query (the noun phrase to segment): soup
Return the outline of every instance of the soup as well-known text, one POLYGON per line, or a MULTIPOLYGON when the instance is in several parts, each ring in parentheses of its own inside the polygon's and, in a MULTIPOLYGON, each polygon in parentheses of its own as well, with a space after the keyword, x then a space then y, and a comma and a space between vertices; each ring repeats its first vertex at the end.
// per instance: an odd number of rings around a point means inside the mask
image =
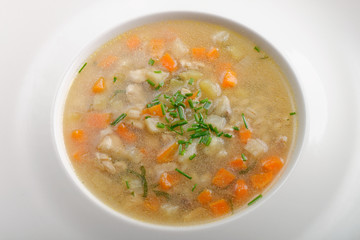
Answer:
POLYGON ((251 40, 224 27, 203 22, 174 20, 146 25, 121 34, 104 45, 89 57, 79 70, 67 95, 63 119, 63 130, 67 152, 78 177, 89 190, 102 201, 115 210, 139 220, 152 223, 171 225, 193 225, 217 220, 230 215, 257 202, 276 179, 286 164, 293 148, 297 126, 294 98, 286 78, 272 58, 251 40))

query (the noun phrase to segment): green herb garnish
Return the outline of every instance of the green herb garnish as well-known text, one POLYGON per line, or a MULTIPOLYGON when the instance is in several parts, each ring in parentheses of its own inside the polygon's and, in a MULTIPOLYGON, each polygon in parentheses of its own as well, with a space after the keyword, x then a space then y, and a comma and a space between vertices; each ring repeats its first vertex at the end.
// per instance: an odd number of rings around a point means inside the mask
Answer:
POLYGON ((192 179, 192 177, 183 172, 177 168, 175 170, 184 176, 189 179, 192 179))
POLYGON ((145 119, 151 118, 151 116, 145 116, 145 119))
POLYGON ((290 115, 295 115, 297 113, 295 112, 291 112, 290 115))
POLYGON ((188 82, 189 85, 192 85, 194 83, 194 79, 192 78, 190 78, 190 80, 188 82))
POLYGON ((196 156, 196 154, 194 154, 190 156, 189 159, 190 160, 194 159, 196 156))
POLYGON ((125 181, 127 189, 129 189, 130 188, 129 183, 128 181, 125 181))
POLYGON ((239 131, 239 128, 235 126, 232 128, 237 131, 239 131))
POLYGON ((149 79, 145 80, 152 86, 154 87, 155 85, 155 83, 149 79))
POLYGON ((161 197, 159 196, 165 197, 168 201, 170 198, 170 194, 166 192, 155 190, 152 191, 154 192, 156 196, 161 197))
POLYGON ((185 120, 185 117, 184 108, 180 106, 178 108, 179 117, 181 120, 185 120))
POLYGON ((151 57, 148 62, 149 65, 153 66, 155 62, 155 59, 154 61, 151 57))
POLYGON ((262 194, 259 194, 259 195, 249 202, 248 205, 249 206, 253 204, 261 198, 262 198, 262 194))
POLYGON ((243 161, 247 161, 247 157, 243 154, 245 153, 242 153, 241 156, 243 160, 243 161))
POLYGON ((244 113, 242 113, 242 117, 244 124, 246 128, 247 130, 248 128, 248 126, 245 118, 244 113))
POLYGON ((144 191, 143 196, 144 198, 147 197, 148 191, 148 187, 146 177, 146 171, 144 167, 145 166, 141 166, 140 168, 141 172, 140 174, 132 170, 128 170, 129 173, 133 174, 138 177, 141 181, 142 182, 144 191))
POLYGON ((165 106, 162 102, 161 105, 161 110, 163 115, 166 115, 165 108, 165 106))
POLYGON ((159 90, 164 84, 164 82, 160 82, 156 88, 155 89, 155 90, 159 90))
POLYGON ((254 49, 255 50, 258 52, 260 52, 260 48, 257 46, 255 46, 254 49))
POLYGON ((193 188, 192 189, 192 193, 194 191, 197 186, 197 184, 194 184, 193 188))
POLYGON ((226 134, 225 132, 224 137, 231 138, 232 138, 232 135, 227 133, 226 134))
POLYGON ((127 116, 127 115, 128 114, 124 113, 122 114, 111 123, 110 125, 115 126, 117 124, 127 116))
POLYGON ((159 128, 165 128, 165 124, 158 122, 156 126, 159 128))
POLYGON ((163 71, 160 70, 156 70, 158 71, 154 71, 154 73, 161 73, 163 71))
POLYGON ((82 66, 78 72, 78 73, 82 73, 81 72, 85 67, 87 64, 87 62, 85 62, 83 66, 82 66))
POLYGON ((117 80, 117 77, 114 76, 113 81, 114 84, 117 80))

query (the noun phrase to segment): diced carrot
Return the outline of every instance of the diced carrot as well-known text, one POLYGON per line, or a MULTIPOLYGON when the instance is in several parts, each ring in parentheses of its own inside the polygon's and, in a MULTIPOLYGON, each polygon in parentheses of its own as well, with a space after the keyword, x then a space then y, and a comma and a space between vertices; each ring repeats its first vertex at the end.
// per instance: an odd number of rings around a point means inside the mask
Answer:
POLYGON ((178 180, 178 179, 177 175, 174 174, 169 172, 165 172, 161 174, 159 182, 160 187, 164 190, 168 190, 174 185, 175 185, 178 180))
POLYGON ((235 180, 235 176, 230 172, 223 168, 221 168, 216 174, 212 180, 212 184, 218 187, 223 188, 227 187, 227 186, 235 180))
POLYGON ((270 183, 273 177, 273 176, 272 172, 268 172, 266 173, 262 173, 254 175, 250 177, 251 182, 254 188, 258 189, 262 189, 263 188, 270 183))
POLYGON ((85 122, 87 127, 98 128, 105 128, 109 125, 110 121, 110 114, 108 113, 88 113, 85 117, 85 122))
POLYGON ((212 194, 211 190, 207 189, 204 190, 199 194, 197 198, 199 203, 200 203, 204 205, 206 205, 211 202, 212 198, 212 194))
POLYGON ((211 60, 217 59, 219 56, 219 52, 217 48, 212 48, 212 50, 211 48, 207 54, 207 58, 211 60))
POLYGON ((275 156, 271 156, 261 161, 262 163, 262 167, 265 171, 269 171, 274 173, 274 174, 280 171, 284 164, 282 160, 279 157, 275 156))
POLYGON ((141 42, 138 36, 136 35, 132 35, 134 36, 130 36, 127 40, 127 42, 126 42, 128 47, 130 50, 134 50, 139 47, 141 42))
POLYGON ((238 158, 234 160, 229 163, 231 167, 235 170, 243 170, 247 169, 247 165, 246 164, 241 158, 238 158))
POLYGON ((160 207, 160 202, 158 198, 154 196, 151 196, 147 197, 144 201, 144 206, 146 209, 151 211, 154 212, 158 211, 160 207))
POLYGON ((119 57, 112 55, 110 55, 101 60, 98 64, 99 67, 103 68, 107 68, 111 66, 118 58, 119 57))
POLYGON ((142 154, 147 155, 148 152, 147 151, 145 148, 140 148, 139 150, 142 154))
POLYGON ((226 200, 222 199, 221 199, 217 201, 209 204, 211 210, 215 216, 220 216, 226 214, 230 212, 230 207, 226 200))
POLYGON ((178 144, 179 143, 175 142, 160 153, 157 157, 157 162, 160 163, 164 163, 169 162, 173 160, 173 156, 178 149, 178 144))
POLYGON ((222 83, 222 87, 226 88, 233 87, 237 84, 237 82, 236 73, 230 70, 229 70, 225 72, 222 83))
POLYGON ((104 91, 105 89, 105 81, 103 77, 100 77, 94 84, 92 90, 95 93, 99 93, 104 91))
MULTIPOLYGON (((199 92, 199 90, 198 90, 191 96, 187 98, 194 100, 199 96, 197 96, 199 92)), ((185 100, 185 105, 188 106, 189 106, 188 99, 185 100)))
POLYGON ((201 59, 206 57, 206 49, 204 48, 193 48, 192 50, 192 54, 194 58, 196 58, 201 59))
POLYGON ((130 143, 131 143, 135 142, 137 138, 135 133, 128 129, 124 123, 119 123, 116 131, 121 138, 130 143))
POLYGON ((81 162, 83 161, 83 157, 85 153, 85 151, 81 149, 77 151, 73 154, 73 159, 77 161, 77 162, 81 162))
POLYGON ((161 105, 159 104, 154 106, 153 106, 149 108, 146 108, 142 110, 142 114, 146 114, 154 116, 158 116, 162 117, 164 116, 162 112, 161 105))
POLYGON ((175 61, 167 52, 166 55, 165 53, 161 59, 161 62, 163 66, 169 70, 171 72, 175 70, 176 69, 176 65, 177 65, 175 61))
POLYGON ((240 200, 246 198, 248 194, 248 187, 244 180, 241 179, 237 180, 237 181, 235 185, 235 196, 236 200, 240 200))
POLYGON ((160 54, 164 48, 165 42, 165 40, 164 39, 160 39, 156 38, 151 40, 150 41, 150 50, 152 54, 156 56, 160 54))
POLYGON ((76 129, 78 130, 74 130, 71 135, 72 139, 76 142, 80 142, 79 143, 84 141, 85 137, 84 131, 81 129, 76 129))
POLYGON ((245 127, 241 127, 240 132, 239 130, 239 135, 241 143, 246 144, 247 144, 248 141, 251 137, 252 133, 250 129, 246 129, 245 127))

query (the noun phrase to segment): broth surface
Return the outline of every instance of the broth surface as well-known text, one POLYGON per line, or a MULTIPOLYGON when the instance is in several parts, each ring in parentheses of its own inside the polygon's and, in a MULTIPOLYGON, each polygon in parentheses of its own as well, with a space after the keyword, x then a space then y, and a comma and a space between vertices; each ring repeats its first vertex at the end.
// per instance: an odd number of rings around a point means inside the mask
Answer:
POLYGON ((294 144, 297 125, 294 98, 286 78, 272 58, 252 41, 224 27, 202 22, 177 20, 149 24, 124 33, 108 42, 87 59, 86 64, 73 81, 66 100, 63 123, 64 139, 68 154, 79 178, 88 189, 103 202, 115 210, 141 221, 169 225, 191 225, 213 221, 227 216, 254 203, 273 183, 286 165, 294 144))

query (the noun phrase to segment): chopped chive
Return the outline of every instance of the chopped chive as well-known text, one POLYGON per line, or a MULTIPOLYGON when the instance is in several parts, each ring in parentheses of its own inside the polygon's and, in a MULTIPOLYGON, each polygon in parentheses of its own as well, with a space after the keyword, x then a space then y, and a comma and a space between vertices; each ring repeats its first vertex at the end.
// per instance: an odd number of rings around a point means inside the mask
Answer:
POLYGON ((246 128, 247 130, 248 128, 248 126, 245 118, 244 113, 242 113, 242 117, 244 124, 246 128))
POLYGON ((180 102, 179 104, 178 102, 178 106, 183 106, 181 107, 186 108, 186 105, 184 103, 180 102))
POLYGON ((186 144, 188 142, 183 140, 178 140, 178 143, 181 144, 186 144))
POLYGON ((171 126, 172 129, 176 128, 176 127, 184 125, 188 123, 188 121, 184 120, 177 120, 179 121, 175 121, 171 126))
POLYGON ((242 153, 241 156, 243 160, 243 161, 247 161, 247 157, 243 154, 245 153, 242 153))
POLYGON ((194 108, 193 102, 192 99, 188 99, 188 101, 190 108, 194 108))
POLYGON ((295 112, 291 112, 290 115, 295 115, 297 113, 295 112))
POLYGON ((155 83, 149 79, 145 80, 152 86, 154 87, 155 85, 155 83))
POLYGON ((204 107, 196 107, 198 108, 194 108, 195 112, 196 112, 202 109, 204 107))
POLYGON ((127 115, 128 114, 124 113, 122 114, 111 123, 112 126, 115 126, 117 124, 127 116, 127 115))
POLYGON ((179 117, 181 120, 185 120, 185 117, 184 108, 180 106, 178 108, 179 117))
POLYGON ((197 186, 197 184, 194 184, 193 188, 192 189, 192 193, 194 191, 197 186))
POLYGON ((114 84, 117 80, 117 77, 114 76, 113 81, 114 84))
POLYGON ((225 132, 224 137, 231 138, 232 138, 232 135, 227 133, 226 134, 225 132))
POLYGON ((160 82, 159 84, 155 89, 155 90, 159 90, 164 84, 164 82, 160 82))
POLYGON ((161 110, 163 115, 166 115, 165 108, 164 104, 162 102, 161 105, 161 110))
POLYGON ((128 181, 125 181, 127 189, 129 189, 130 188, 129 183, 128 181))
POLYGON ((160 70, 156 70, 158 71, 154 71, 154 73, 161 73, 163 71, 160 70))
POLYGON ((151 118, 151 116, 145 116, 145 119, 151 118))
POLYGON ((211 142, 212 138, 209 136, 207 139, 207 141, 205 143, 206 146, 209 146, 211 142))
POLYGON ((190 97, 193 96, 193 93, 186 93, 185 95, 186 97, 190 97))
POLYGON ((155 62, 151 57, 148 62, 149 65, 153 66, 155 62))
POLYGON ((179 151, 179 155, 181 155, 183 149, 182 148, 183 145, 181 144, 179 144, 178 151, 179 151))
POLYGON ((254 49, 255 50, 258 52, 260 52, 260 48, 257 46, 255 46, 254 49))
POLYGON ((134 196, 135 196, 134 190, 132 193, 131 191, 131 195, 134 196))
POLYGON ((212 102, 208 101, 204 104, 203 108, 207 110, 210 108, 211 104, 211 103, 212 102))
POLYGON ((165 124, 158 122, 156 126, 159 128, 165 128, 165 124))
POLYGON ((261 198, 262 198, 262 194, 259 194, 259 195, 249 202, 248 205, 249 206, 253 204, 258 200, 261 198))
POLYGON ((194 79, 192 78, 190 78, 190 80, 188 82, 189 85, 192 85, 194 83, 194 79))
POLYGON ((196 156, 196 154, 194 154, 190 156, 189 159, 190 160, 194 159, 196 156))
POLYGON ((83 66, 82 66, 78 72, 79 73, 84 69, 87 64, 87 62, 85 62, 83 66))
POLYGON ((207 131, 203 131, 201 132, 195 133, 189 136, 192 138, 198 138, 209 134, 209 132, 207 131))
POLYGON ((208 98, 206 98, 202 100, 201 99, 200 103, 204 103, 208 102, 208 98))
POLYGON ((171 97, 165 94, 163 95, 165 99, 169 99, 171 97))
POLYGON ((148 186, 146 178, 146 171, 144 166, 140 166, 141 174, 138 173, 132 170, 129 170, 128 168, 128 172, 135 175, 136 176, 140 179, 143 185, 144 193, 143 192, 143 197, 146 198, 148 193, 148 186))
POLYGON ((159 196, 165 197, 168 201, 170 198, 170 194, 166 192, 162 191, 154 190, 153 191, 157 197, 161 197, 159 196))
POLYGON ((166 122, 169 123, 171 122, 169 120, 166 116, 165 118, 166 122))
POLYGON ((221 132, 217 134, 217 137, 221 137, 224 133, 225 132, 221 132))
POLYGON ((177 118, 177 113, 175 112, 171 112, 168 114, 174 118, 177 118))
POLYGON ((172 112, 176 111, 176 108, 169 108, 168 107, 167 112, 172 112))
POLYGON ((203 115, 200 113, 198 113, 200 122, 202 122, 204 119, 203 115))
POLYGON ((201 89, 199 89, 197 93, 197 97, 199 97, 201 93, 201 89))
POLYGON ((188 132, 198 130, 200 128, 196 127, 192 127, 187 129, 188 132))
POLYGON ((189 179, 192 179, 192 177, 183 172, 177 168, 175 170, 184 176, 189 179))
POLYGON ((237 131, 239 131, 239 128, 235 126, 232 128, 237 131))

